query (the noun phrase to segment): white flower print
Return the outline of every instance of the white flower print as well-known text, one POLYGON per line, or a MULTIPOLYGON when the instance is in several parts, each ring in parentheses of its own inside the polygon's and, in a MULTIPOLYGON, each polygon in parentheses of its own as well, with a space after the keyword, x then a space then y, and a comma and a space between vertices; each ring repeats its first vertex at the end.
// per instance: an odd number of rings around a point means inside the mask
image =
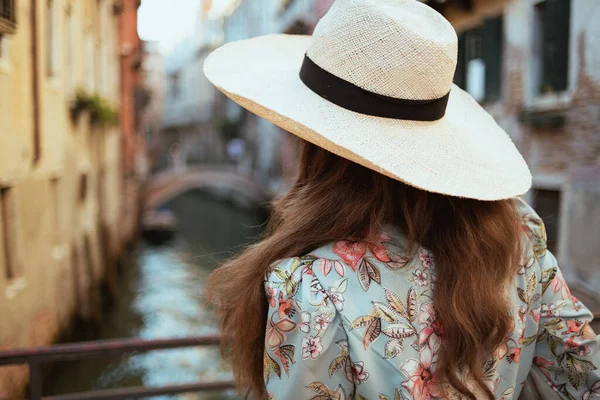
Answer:
POLYGON ((321 313, 315 317, 315 329, 321 331, 326 331, 330 325, 332 320, 332 319, 331 315, 323 313, 321 313))
POLYGON ((315 359, 322 353, 323 347, 321 341, 321 337, 317 336, 308 336, 301 339, 302 353, 302 358, 305 359, 312 358, 310 359, 315 359))
MULTIPOLYGON (((439 352, 452 328, 443 326, 441 315, 433 304, 434 286, 444 284, 437 270, 437 254, 418 246, 415 255, 405 234, 395 226, 390 226, 390 239, 382 241, 375 236, 367 239, 351 238, 315 249, 314 253, 285 260, 270 270, 266 278, 266 291, 269 310, 266 320, 263 360, 263 377, 269 398, 318 399, 345 400, 349 398, 430 400, 443 398, 458 400, 462 395, 443 381, 438 382, 435 374, 439 352)), ((600 359, 598 355, 598 337, 591 327, 589 310, 570 293, 555 259, 547 249, 543 221, 537 219, 533 228, 528 221, 523 227, 522 259, 519 264, 520 274, 496 288, 507 296, 507 311, 512 316, 501 341, 482 367, 482 387, 471 385, 468 370, 456 375, 479 399, 487 387, 496 398, 510 399, 515 396, 533 364, 549 388, 559 396, 581 400, 600 400, 600 359)))
POLYGON ((353 363, 352 366, 352 373, 354 381, 354 384, 358 385, 362 383, 368 379, 369 375, 369 373, 364 371, 364 362, 360 361, 361 362, 353 363))
POLYGON ((307 333, 311 330, 310 324, 311 318, 311 314, 307 312, 302 312, 301 315, 301 323, 300 330, 303 332, 307 333))
POLYGON ((519 306, 517 309, 517 316, 520 323, 525 323, 527 312, 527 307, 525 306, 519 306))
POLYGON ((336 289, 332 288, 329 293, 329 297, 336 307, 336 308, 340 309, 343 307, 344 299, 343 294, 336 289))
POLYGON ((345 299, 343 295, 347 288, 347 283, 348 279, 345 278, 338 281, 333 285, 328 288, 327 294, 330 299, 333 303, 337 310, 340 311, 343 309, 345 299))
POLYGON ((557 317, 558 315, 558 311, 556 307, 556 304, 552 303, 553 304, 542 304, 541 309, 541 315, 545 316, 546 317, 557 317))
POLYGON ((414 282, 418 285, 422 287, 427 285, 428 283, 428 276, 427 272, 416 269, 413 273, 414 282))
POLYGON ((423 269, 428 269, 434 266, 434 261, 433 254, 426 250, 422 249, 419 252, 418 256, 421 261, 423 269))

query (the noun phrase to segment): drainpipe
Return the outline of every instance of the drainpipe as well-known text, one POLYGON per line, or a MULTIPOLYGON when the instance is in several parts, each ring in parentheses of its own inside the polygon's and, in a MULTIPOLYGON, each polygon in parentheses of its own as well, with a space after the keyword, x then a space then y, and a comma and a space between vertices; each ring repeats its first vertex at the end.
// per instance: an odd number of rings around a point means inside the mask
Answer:
POLYGON ((37 4, 37 0, 31 0, 31 9, 32 39, 31 43, 32 65, 33 80, 32 78, 33 92, 33 159, 33 163, 36 164, 40 160, 41 154, 40 131, 40 113, 39 78, 38 40, 38 22, 37 13, 38 9, 37 4))

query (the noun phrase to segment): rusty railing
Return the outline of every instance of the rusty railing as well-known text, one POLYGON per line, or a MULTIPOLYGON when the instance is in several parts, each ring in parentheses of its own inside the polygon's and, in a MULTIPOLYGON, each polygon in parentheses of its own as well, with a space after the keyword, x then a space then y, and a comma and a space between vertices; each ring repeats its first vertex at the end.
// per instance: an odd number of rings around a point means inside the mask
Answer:
POLYGON ((216 391, 234 388, 234 382, 230 381, 202 382, 188 384, 156 387, 136 387, 118 388, 44 397, 41 372, 41 364, 49 362, 79 360, 131 353, 140 353, 149 351, 179 348, 218 345, 220 340, 218 335, 184 338, 146 340, 138 339, 129 339, 107 340, 77 343, 63 344, 44 347, 10 350, 0 352, 0 366, 20 364, 29 364, 29 400, 112 400, 138 398, 145 398, 154 396, 179 394, 206 391, 216 391))

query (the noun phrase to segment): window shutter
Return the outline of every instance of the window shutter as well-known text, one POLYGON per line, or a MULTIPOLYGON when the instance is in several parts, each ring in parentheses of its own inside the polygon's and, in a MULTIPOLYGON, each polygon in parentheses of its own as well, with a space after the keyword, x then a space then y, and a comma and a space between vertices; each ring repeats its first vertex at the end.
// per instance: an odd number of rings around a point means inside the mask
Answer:
POLYGON ((454 78, 454 83, 463 89, 465 89, 466 85, 466 47, 465 33, 463 33, 458 35, 458 52, 457 65, 454 78))
POLYGON ((16 12, 14 0, 0 0, 0 34, 11 34, 15 32, 16 28, 16 12))
POLYGON ((567 89, 569 56, 570 16, 571 0, 546 0, 543 12, 543 60, 542 83, 542 90, 549 89, 553 91, 563 91, 567 89))
POLYGON ((485 101, 494 101, 500 99, 500 94, 502 79, 503 51, 503 17, 501 16, 491 19, 486 19, 483 26, 482 39, 482 56, 485 63, 485 101))

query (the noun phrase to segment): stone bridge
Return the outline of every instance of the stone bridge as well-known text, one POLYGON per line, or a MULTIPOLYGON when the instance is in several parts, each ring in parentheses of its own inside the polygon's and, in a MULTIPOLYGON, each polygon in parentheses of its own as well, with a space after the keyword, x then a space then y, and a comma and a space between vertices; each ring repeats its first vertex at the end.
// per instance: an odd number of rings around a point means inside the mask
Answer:
POLYGON ((170 170, 154 175, 146 184, 143 200, 144 211, 151 211, 159 208, 183 193, 196 189, 204 189, 228 198, 237 204, 249 208, 268 201, 273 197, 269 190, 248 177, 237 173, 234 167, 224 166, 201 166, 203 167, 188 168, 183 171, 170 170))

